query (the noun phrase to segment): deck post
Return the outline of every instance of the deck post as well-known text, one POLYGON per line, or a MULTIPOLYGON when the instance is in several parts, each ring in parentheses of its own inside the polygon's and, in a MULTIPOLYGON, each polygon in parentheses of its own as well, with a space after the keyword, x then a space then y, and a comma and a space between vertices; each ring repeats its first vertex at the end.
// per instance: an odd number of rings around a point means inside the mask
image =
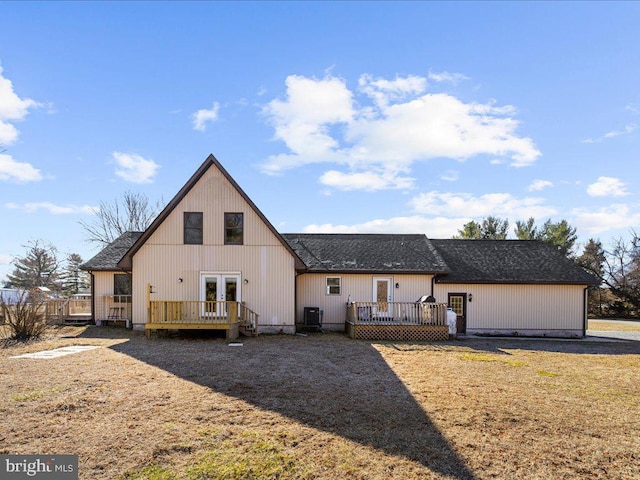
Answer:
POLYGON ((153 319, 151 317, 151 291, 152 287, 151 284, 147 284, 146 292, 146 296, 147 312, 148 313, 147 318, 147 322, 152 323, 153 323, 153 319))
POLYGON ((238 322, 238 302, 233 301, 231 302, 227 302, 228 321, 231 325, 231 323, 238 322))

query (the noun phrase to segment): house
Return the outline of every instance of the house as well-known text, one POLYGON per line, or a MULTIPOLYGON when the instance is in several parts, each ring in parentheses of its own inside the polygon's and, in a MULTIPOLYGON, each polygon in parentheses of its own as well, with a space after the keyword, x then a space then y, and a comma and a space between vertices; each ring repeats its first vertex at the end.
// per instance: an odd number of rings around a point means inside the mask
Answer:
POLYGON ((124 322, 127 326, 131 324, 132 315, 131 308, 132 302, 131 279, 131 271, 124 271, 117 266, 119 262, 143 232, 125 232, 107 246, 96 255, 80 267, 91 274, 92 315, 96 322, 100 324, 111 321, 116 322, 124 322))
POLYGON ((232 338, 240 328, 248 332, 295 333, 309 311, 320 311, 322 329, 342 331, 358 323, 381 329, 409 322, 416 331, 446 332, 441 306, 448 303, 459 315, 459 330, 468 333, 573 336, 584 336, 586 321, 586 288, 597 280, 545 243, 534 241, 432 240, 421 234, 280 234, 223 167, 211 154, 144 232, 127 232, 82 266, 91 273, 95 321, 126 320, 136 329, 183 328, 224 328, 232 338), (433 305, 415 303, 419 297, 432 297, 433 305))

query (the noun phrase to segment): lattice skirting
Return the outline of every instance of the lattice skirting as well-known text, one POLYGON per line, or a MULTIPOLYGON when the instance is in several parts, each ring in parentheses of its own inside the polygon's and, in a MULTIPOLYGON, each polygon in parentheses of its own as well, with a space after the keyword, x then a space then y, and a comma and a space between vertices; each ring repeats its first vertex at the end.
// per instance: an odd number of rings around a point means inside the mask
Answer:
POLYGON ((449 339, 448 326, 418 325, 355 325, 347 323, 347 333, 350 337, 355 339, 378 340, 409 341, 441 341, 449 339))

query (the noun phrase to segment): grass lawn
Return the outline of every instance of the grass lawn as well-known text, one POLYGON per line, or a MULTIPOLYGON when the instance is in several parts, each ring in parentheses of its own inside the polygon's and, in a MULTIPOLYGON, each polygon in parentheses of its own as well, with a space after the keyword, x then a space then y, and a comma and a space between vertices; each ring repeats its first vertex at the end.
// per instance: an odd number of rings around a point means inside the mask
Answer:
POLYGON ((603 321, 593 320, 589 320, 588 325, 588 330, 599 331, 623 331, 640 332, 640 322, 624 322, 626 323, 619 322, 603 321))
POLYGON ((632 479, 640 476, 640 343, 598 343, 501 339, 475 339, 438 343, 394 343, 355 341, 334 333, 303 336, 264 336, 244 340, 243 347, 233 347, 218 338, 152 338, 120 329, 64 327, 43 341, 24 344, 7 343, 0 350, 0 453, 78 453, 81 479, 344 479, 632 479), (70 345, 98 345, 102 348, 48 360, 8 358, 13 355, 70 345))

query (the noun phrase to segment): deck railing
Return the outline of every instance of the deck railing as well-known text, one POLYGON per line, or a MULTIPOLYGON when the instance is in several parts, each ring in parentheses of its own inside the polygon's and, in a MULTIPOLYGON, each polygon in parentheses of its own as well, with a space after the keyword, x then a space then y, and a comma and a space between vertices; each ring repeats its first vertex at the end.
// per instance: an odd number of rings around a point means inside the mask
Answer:
POLYGON ((233 301, 149 301, 149 323, 154 324, 229 324, 238 322, 242 326, 256 330, 258 321, 258 315, 241 303, 233 301))
POLYGON ((253 311, 246 307, 245 303, 239 303, 239 312, 240 322, 241 326, 253 331, 257 331, 259 315, 253 311))
POLYGON ((46 318, 49 323, 62 323, 75 317, 90 317, 92 313, 91 310, 91 299, 59 298, 47 299, 43 306, 43 312, 46 318))
POLYGON ((368 325, 447 325, 447 306, 443 303, 392 302, 353 302, 347 305, 347 321, 353 324, 368 325))
POLYGON ((100 315, 100 320, 110 320, 115 321, 126 320, 130 320, 132 311, 131 307, 132 303, 131 304, 132 299, 131 295, 106 295, 102 297, 103 307, 102 312, 100 315))

